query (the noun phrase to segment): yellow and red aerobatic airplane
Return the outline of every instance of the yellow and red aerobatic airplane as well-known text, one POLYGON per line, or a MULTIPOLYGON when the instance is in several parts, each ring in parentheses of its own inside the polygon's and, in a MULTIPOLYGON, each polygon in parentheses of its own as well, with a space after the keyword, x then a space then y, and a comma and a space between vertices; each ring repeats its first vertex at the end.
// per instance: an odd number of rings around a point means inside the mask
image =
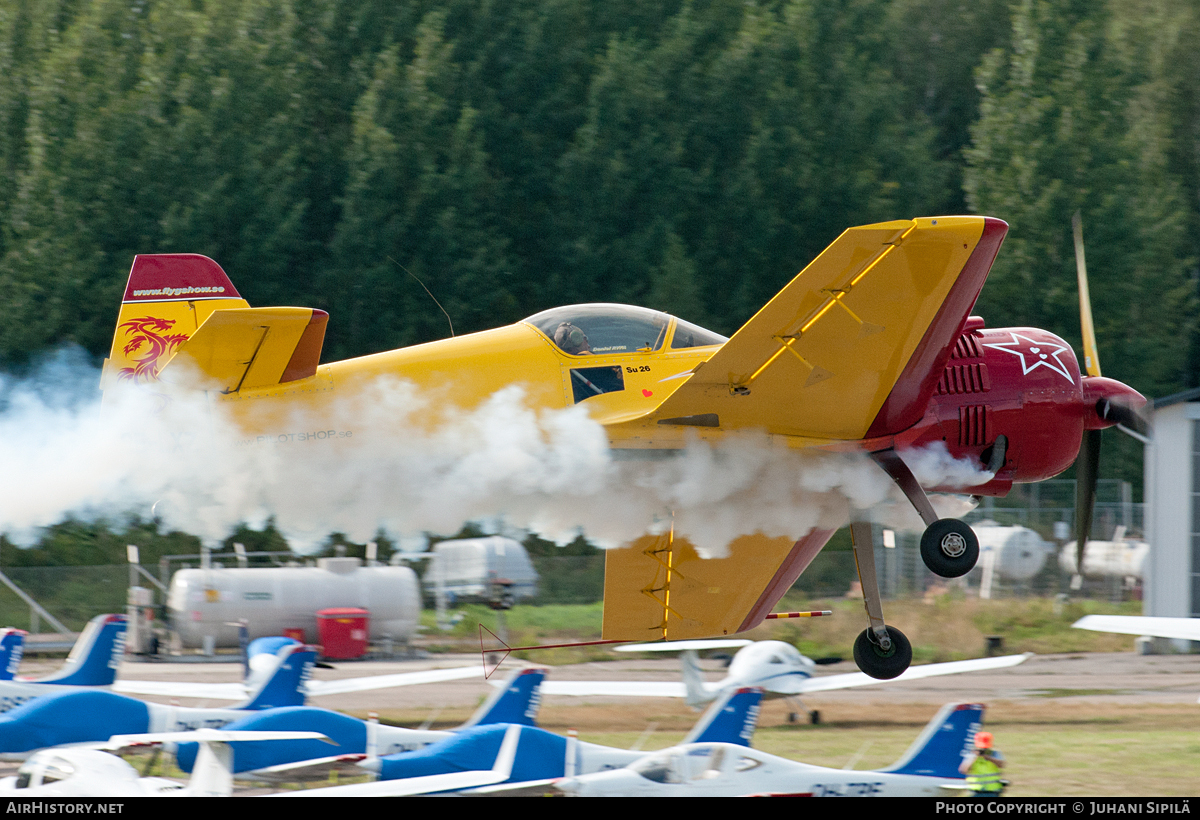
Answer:
MULTIPOLYGON (((851 228, 842 234, 729 339, 658 311, 616 304, 591 304, 549 309, 514 325, 339 362, 319 364, 328 314, 307 307, 250 308, 215 261, 199 255, 139 255, 133 265, 103 383, 173 381, 173 376, 203 374, 203 388, 252 430, 298 410, 318 420, 335 402, 361 395, 380 377, 403 379, 437 397, 436 407, 469 411, 506 386, 522 383, 534 409, 585 405, 616 449, 679 450, 692 438, 711 440, 751 430, 764 431, 782 447, 855 449, 868 453, 905 493, 927 525, 921 552, 931 571, 949 578, 971 570, 979 550, 971 529, 957 519, 938 519, 924 491, 896 451, 938 442, 991 477, 958 493, 1004 495, 1014 482, 1038 481, 1060 473, 1076 459, 1084 431, 1113 425, 1145 403, 1138 393, 1114 380, 1082 375, 1072 348, 1053 334, 1033 328, 988 329, 970 313, 1008 228, 995 218, 960 216, 896 221, 851 228)), ((648 535, 606 554, 604 639, 672 640, 729 635, 758 625, 831 537, 833 530, 815 529, 794 539, 749 534, 734 541, 724 558, 701 558, 689 541, 670 532, 648 535)), ((852 525, 869 624, 854 646, 859 667, 875 677, 892 678, 907 669, 912 651, 901 632, 884 624, 867 525, 852 525)))

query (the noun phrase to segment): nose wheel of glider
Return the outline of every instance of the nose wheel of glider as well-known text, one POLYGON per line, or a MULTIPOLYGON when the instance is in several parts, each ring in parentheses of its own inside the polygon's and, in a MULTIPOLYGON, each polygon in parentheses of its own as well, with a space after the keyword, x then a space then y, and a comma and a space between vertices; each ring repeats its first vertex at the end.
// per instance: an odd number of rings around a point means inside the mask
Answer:
POLYGON ((855 641, 853 652, 855 661, 861 671, 870 677, 882 680, 890 680, 902 674, 911 665, 912 655, 911 644, 904 634, 894 627, 886 626, 890 644, 886 650, 882 647, 879 639, 871 629, 864 630, 855 641))
POLYGON ((940 519, 929 525, 922 536, 920 549, 922 558, 929 570, 942 577, 949 578, 959 577, 969 572, 976 564, 979 554, 978 540, 972 529, 965 523, 956 519, 940 519))

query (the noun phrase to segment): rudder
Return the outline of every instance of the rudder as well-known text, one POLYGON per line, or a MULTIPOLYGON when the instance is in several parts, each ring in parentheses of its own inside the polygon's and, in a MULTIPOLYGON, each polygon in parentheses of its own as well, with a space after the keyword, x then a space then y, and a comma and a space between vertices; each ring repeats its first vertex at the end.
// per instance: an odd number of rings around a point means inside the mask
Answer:
POLYGON ((945 705, 930 722, 901 759, 891 767, 882 771, 890 773, 952 778, 963 778, 958 769, 966 754, 973 746, 975 734, 982 728, 984 705, 956 703, 945 705))
POLYGON ((541 685, 545 677, 546 668, 527 668, 514 672, 508 679, 503 688, 495 692, 460 729, 480 725, 504 723, 536 726, 536 720, 541 701, 541 685))
POLYGON ((97 616, 90 621, 70 652, 62 668, 57 673, 36 682, 66 685, 95 686, 111 686, 115 680, 117 670, 124 653, 125 643, 126 619, 124 615, 110 614, 97 616))
POLYGON ((281 647, 277 654, 279 662, 271 677, 244 703, 236 708, 255 710, 286 706, 303 706, 306 698, 305 686, 315 662, 317 651, 315 647, 298 644, 291 644, 281 647))
POLYGON ((25 631, 12 628, 6 628, 0 631, 0 680, 13 680, 17 673, 23 655, 25 631))
POLYGON ((704 714, 682 743, 719 742, 736 744, 749 747, 758 721, 763 690, 757 687, 746 687, 727 692, 717 699, 704 714))
POLYGON ((221 267, 213 260, 197 254, 151 254, 135 256, 125 291, 109 358, 104 361, 102 388, 107 390, 122 382, 137 384, 157 381, 160 370, 176 351, 215 310, 249 308, 248 302, 242 299, 221 267))

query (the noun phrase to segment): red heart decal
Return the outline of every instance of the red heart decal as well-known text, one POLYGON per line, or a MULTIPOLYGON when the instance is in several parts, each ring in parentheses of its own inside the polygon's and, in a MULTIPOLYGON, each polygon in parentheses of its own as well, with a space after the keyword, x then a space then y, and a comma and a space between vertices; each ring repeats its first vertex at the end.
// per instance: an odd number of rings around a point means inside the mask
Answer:
POLYGON ((647 397, 651 397, 653 395, 652 391, 651 391, 647 389, 642 389, 642 392, 643 396, 647 397))

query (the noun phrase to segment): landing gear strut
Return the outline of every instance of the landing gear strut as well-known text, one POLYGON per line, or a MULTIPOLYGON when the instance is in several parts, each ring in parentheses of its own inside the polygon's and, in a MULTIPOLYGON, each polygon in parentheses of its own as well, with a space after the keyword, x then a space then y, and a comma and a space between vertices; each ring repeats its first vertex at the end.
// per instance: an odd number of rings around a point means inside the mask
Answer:
MULTIPOLYGON (((922 559, 931 571, 942 577, 958 577, 966 574, 975 566, 979 553, 978 539, 968 525, 956 519, 938 519, 928 497, 907 465, 892 448, 871 453, 871 457, 903 491, 926 525, 921 544, 922 559)), ((874 678, 884 680, 897 677, 907 670, 912 660, 911 644, 899 630, 884 623, 880 594, 874 564, 874 547, 870 523, 856 522, 850 525, 855 557, 870 627, 858 636, 854 646, 854 658, 861 671, 874 678)), ((1007 440, 999 437, 988 464, 994 470, 1003 463, 1007 440)))
POLYGON ((921 551, 922 559, 931 572, 942 577, 950 578, 964 576, 974 567, 978 559, 979 549, 977 537, 968 525, 956 519, 938 519, 924 490, 917 481, 908 467, 893 449, 871 453, 872 459, 882 467, 903 492, 921 517, 927 528, 922 536, 921 551))
POLYGON ((854 522, 850 526, 855 558, 869 622, 869 628, 860 634, 854 645, 854 658, 861 671, 871 677, 882 680, 894 679, 908 669, 912 659, 911 643, 899 630, 884 623, 880 595, 874 561, 874 545, 870 523, 854 522))

